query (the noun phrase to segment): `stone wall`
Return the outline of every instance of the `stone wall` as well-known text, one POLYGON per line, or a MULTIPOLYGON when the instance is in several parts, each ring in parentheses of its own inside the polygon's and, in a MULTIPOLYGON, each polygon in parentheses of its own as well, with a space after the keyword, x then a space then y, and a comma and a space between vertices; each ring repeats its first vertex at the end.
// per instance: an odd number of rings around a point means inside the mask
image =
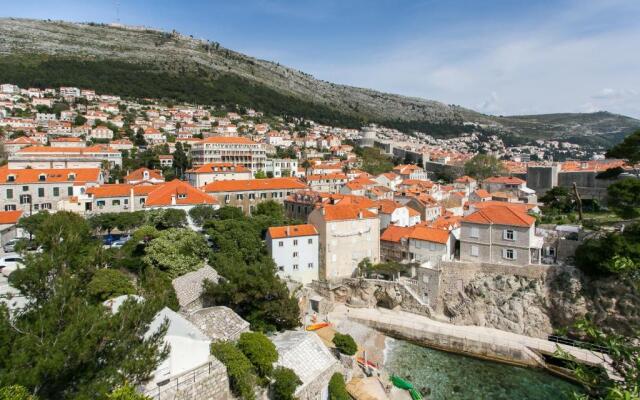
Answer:
POLYGON ((323 400, 327 397, 323 397, 328 393, 328 384, 333 374, 337 372, 344 373, 341 363, 336 360, 332 367, 327 369, 319 375, 311 382, 307 385, 299 389, 295 396, 299 400, 323 400))
POLYGON ((160 385, 152 384, 145 387, 143 391, 147 396, 154 400, 231 400, 233 398, 230 392, 228 378, 225 366, 219 361, 212 357, 208 362, 203 365, 171 379, 160 385))

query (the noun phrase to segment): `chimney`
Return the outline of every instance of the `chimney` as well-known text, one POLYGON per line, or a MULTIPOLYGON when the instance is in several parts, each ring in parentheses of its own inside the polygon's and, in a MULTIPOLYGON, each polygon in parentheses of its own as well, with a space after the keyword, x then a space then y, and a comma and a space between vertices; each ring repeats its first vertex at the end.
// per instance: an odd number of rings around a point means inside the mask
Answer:
POLYGON ((173 194, 171 196, 171 205, 176 205, 176 196, 177 195, 173 194))
POLYGON ((290 236, 290 227, 288 226, 285 228, 286 236, 290 236))
POLYGON ((321 208, 321 213, 323 216, 326 215, 326 211, 324 207, 321 208))
POLYGON ((358 219, 362 219, 363 218, 363 214, 361 210, 359 211, 358 212, 358 219))
POLYGON ((130 189, 130 193, 129 198, 130 196, 129 202, 129 206, 130 212, 133 212, 135 208, 135 201, 134 190, 133 185, 130 189))

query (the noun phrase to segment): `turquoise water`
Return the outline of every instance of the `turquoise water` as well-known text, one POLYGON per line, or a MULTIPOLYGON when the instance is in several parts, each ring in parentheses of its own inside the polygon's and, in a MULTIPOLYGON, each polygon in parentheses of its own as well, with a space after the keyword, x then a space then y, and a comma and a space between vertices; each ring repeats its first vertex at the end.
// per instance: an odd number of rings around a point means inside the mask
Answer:
POLYGON ((570 399, 572 391, 580 389, 575 385, 539 370, 517 367, 421 347, 404 341, 388 340, 387 345, 388 352, 385 368, 390 374, 395 374, 407 379, 430 400, 468 399, 473 400, 485 399, 498 400, 527 400, 570 399))

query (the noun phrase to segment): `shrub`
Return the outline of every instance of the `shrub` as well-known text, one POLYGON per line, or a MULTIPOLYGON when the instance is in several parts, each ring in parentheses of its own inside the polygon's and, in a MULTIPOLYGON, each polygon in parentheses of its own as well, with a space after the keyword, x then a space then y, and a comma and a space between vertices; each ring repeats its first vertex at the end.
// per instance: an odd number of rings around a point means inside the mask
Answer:
POLYGON ((87 287, 87 290, 91 297, 95 298, 98 301, 103 301, 122 295, 135 294, 135 289, 130 279, 125 274, 118 270, 112 269, 99 269, 93 276, 87 287))
POLYGON ((254 366, 259 376, 264 377, 269 376, 273 370, 273 365, 278 359, 278 354, 275 345, 270 341, 266 335, 258 332, 246 332, 241 334, 240 338, 238 342, 238 347, 254 366))
POLYGON ((294 394, 296 389, 302 382, 292 369, 282 367, 278 367, 273 372, 274 381, 272 385, 272 392, 274 400, 294 400, 294 394))
POLYGON ((232 392, 238 397, 244 400, 251 400, 255 399, 255 394, 254 389, 256 382, 256 378, 252 364, 247 358, 234 344, 227 342, 217 342, 211 344, 211 353, 225 365, 229 379, 232 392))
POLYGON ((351 396, 347 392, 343 376, 339 373, 334 373, 330 380, 328 388, 329 394, 329 400, 351 400, 351 396))
POLYGON ((107 400, 151 400, 151 398, 140 393, 136 391, 134 387, 128 384, 119 387, 107 395, 107 400))
POLYGON ((0 388, 0 400, 37 400, 37 397, 31 395, 25 387, 18 385, 11 385, 13 386, 8 386, 0 388))
POLYGON ((356 354, 357 350, 357 345, 354 339, 350 335, 346 334, 341 334, 337 332, 336 333, 333 339, 333 342, 339 352, 346 355, 352 356, 356 354))

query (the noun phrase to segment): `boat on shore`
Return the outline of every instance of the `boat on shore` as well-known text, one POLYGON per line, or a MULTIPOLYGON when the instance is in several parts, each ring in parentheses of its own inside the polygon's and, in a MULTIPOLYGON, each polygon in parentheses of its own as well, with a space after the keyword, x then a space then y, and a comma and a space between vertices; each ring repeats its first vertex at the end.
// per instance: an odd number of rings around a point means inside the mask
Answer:
POLYGON ((307 332, 308 331, 314 331, 330 326, 330 323, 324 322, 322 323, 317 323, 309 325, 305 328, 307 332))
POLYGON ((401 389, 407 390, 411 396, 413 400, 422 400, 423 398, 419 391, 408 381, 396 375, 392 375, 390 379, 393 385, 401 389))

